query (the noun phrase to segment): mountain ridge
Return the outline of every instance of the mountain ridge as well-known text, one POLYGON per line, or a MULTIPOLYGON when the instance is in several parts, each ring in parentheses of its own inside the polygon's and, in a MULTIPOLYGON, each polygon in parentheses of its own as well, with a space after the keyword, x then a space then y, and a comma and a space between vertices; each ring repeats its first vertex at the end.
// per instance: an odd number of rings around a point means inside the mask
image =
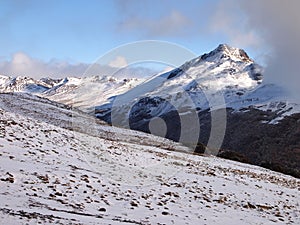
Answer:
MULTIPOLYGON (((253 164, 260 165, 300 177, 300 169, 297 165, 298 155, 297 150, 300 146, 300 141, 296 138, 298 134, 297 126, 286 130, 287 124, 294 124, 300 112, 300 105, 293 102, 282 88, 277 85, 264 83, 263 78, 263 68, 253 61, 244 50, 221 44, 214 50, 185 63, 181 66, 165 73, 159 74, 147 80, 133 78, 127 79, 100 76, 81 78, 66 78, 59 81, 45 80, 47 85, 54 85, 44 92, 34 94, 78 108, 116 126, 124 127, 149 133, 154 133, 150 130, 153 119, 158 118, 162 119, 166 125, 166 132, 158 131, 157 135, 161 135, 175 141, 181 141, 186 138, 185 144, 196 147, 194 151, 203 152, 209 149, 208 145, 213 127, 211 114, 223 108, 222 116, 219 121, 227 121, 227 127, 223 123, 224 135, 218 139, 224 139, 222 145, 218 145, 219 150, 216 154, 234 159, 239 159, 253 164), (180 123, 182 119, 190 122, 186 124, 180 123), (189 118, 191 114, 195 114, 193 118, 189 118), (295 152, 295 157, 289 157, 295 152), (257 136, 260 132, 262 136, 257 136), (274 137, 275 142, 270 136, 274 137)), ((0 90, 6 90, 3 76, 0 80, 0 90)), ((17 87, 16 91, 23 91, 17 87)))
MULTIPOLYGON (((237 108, 244 108, 243 102, 249 102, 249 104, 260 104, 260 100, 255 103, 251 103, 255 98, 264 96, 266 92, 275 93, 274 98, 284 95, 284 98, 279 100, 283 101, 288 97, 284 90, 273 84, 262 84, 263 78, 263 68, 253 61, 244 50, 237 48, 233 48, 226 44, 220 44, 218 47, 209 53, 206 53, 187 62, 178 68, 166 73, 159 75, 163 78, 173 79, 180 74, 188 76, 200 70, 195 74, 200 74, 203 79, 197 80, 195 76, 191 81, 195 80, 201 84, 200 88, 205 89, 209 88, 216 92, 222 89, 225 100, 228 107, 237 108), (245 92, 249 95, 259 91, 261 89, 270 89, 256 96, 252 96, 251 99, 242 99, 245 92), (247 66, 240 68, 240 63, 246 63, 247 66), (200 65, 200 69, 197 65, 207 61, 207 65, 200 65), (214 85, 214 81, 216 83, 224 83, 224 85, 214 85), (213 75, 209 78, 207 74, 213 75), (208 87, 212 84, 215 87, 208 87), (210 64, 215 62, 215 66, 210 64), (228 92, 234 92, 234 94, 228 92)), ((88 107, 92 108, 108 102, 108 99, 117 95, 124 93, 129 90, 146 81, 145 79, 131 78, 123 78, 125 79, 107 76, 82 77, 84 78, 74 77, 68 77, 60 79, 43 78, 36 80, 25 76, 17 77, 10 77, 2 75, 0 79, 0 92, 27 92, 40 95, 47 98, 57 101, 66 98, 61 94, 73 96, 64 102, 71 105, 75 100, 75 106, 87 109, 88 107), (76 100, 73 92, 79 90, 81 85, 86 86, 85 88, 95 88, 97 82, 109 84, 114 83, 110 89, 116 91, 106 96, 104 92, 109 92, 109 89, 105 88, 101 85, 96 88, 101 89, 105 89, 105 91, 98 91, 92 90, 92 94, 97 94, 99 101, 98 105, 90 103, 82 107, 80 104, 76 104, 76 100), (127 86, 125 83, 131 83, 127 86)), ((196 87, 192 83, 186 87, 191 89, 196 87)), ((272 101, 272 98, 263 101, 272 101)), ((85 97, 90 99, 90 96, 85 97)))

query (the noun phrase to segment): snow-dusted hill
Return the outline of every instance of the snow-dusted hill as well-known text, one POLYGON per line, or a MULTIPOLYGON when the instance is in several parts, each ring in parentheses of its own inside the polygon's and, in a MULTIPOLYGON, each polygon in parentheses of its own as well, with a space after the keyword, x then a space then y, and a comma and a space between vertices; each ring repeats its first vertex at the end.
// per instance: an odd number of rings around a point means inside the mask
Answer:
POLYGON ((143 78, 126 78, 122 79, 110 76, 102 76, 104 77, 97 76, 81 78, 71 77, 67 77, 63 79, 58 79, 44 78, 37 80, 27 77, 11 77, 0 75, 0 91, 5 93, 16 92, 29 93, 44 97, 54 101, 74 106, 75 107, 79 107, 86 110, 97 105, 101 105, 107 103, 110 97, 123 93, 143 82, 143 78))
POLYGON ((79 107, 84 110, 92 107, 92 108, 96 105, 101 105, 107 103, 109 98, 115 95, 121 94, 125 92, 134 87, 143 81, 143 79, 133 78, 126 78, 122 79, 109 76, 105 76, 101 77, 97 76, 81 78, 67 78, 63 79, 60 83, 49 90, 40 95, 51 100, 71 105, 75 107, 79 107))
POLYGON ((1 75, 0 76, 0 91, 3 92, 27 92, 35 94, 44 92, 50 88, 51 86, 50 84, 46 83, 41 80, 34 80, 33 78, 25 77, 15 77, 13 78, 1 75))
POLYGON ((1 224, 151 224, 299 224, 300 201, 299 196, 300 180, 265 169, 209 156, 190 155, 187 148, 165 139, 134 131, 130 131, 112 127, 98 121, 85 114, 49 100, 25 94, 0 94, 0 216, 1 224))
POLYGON ((207 151, 216 155, 262 166, 300 177, 299 151, 300 145, 299 134, 300 105, 295 103, 288 95, 284 89, 276 85, 263 83, 263 69, 252 60, 243 50, 225 45, 219 45, 216 49, 209 53, 196 58, 169 72, 160 74, 120 95, 112 97, 110 103, 95 107, 95 114, 99 118, 115 125, 156 134, 192 146, 201 146, 194 151, 201 152, 207 151), (165 129, 160 124, 165 122, 165 129), (155 128, 152 123, 156 123, 155 128))

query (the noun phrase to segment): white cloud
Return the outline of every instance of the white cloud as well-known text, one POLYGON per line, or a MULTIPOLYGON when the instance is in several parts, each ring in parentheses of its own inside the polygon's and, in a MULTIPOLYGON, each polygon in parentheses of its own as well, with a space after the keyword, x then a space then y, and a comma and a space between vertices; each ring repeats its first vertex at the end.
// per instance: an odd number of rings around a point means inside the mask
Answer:
POLYGON ((224 0, 219 2, 214 13, 211 18, 211 25, 210 29, 213 33, 223 35, 229 39, 229 43, 238 47, 245 48, 249 47, 256 50, 260 49, 263 61, 266 65, 265 74, 265 81, 278 84, 285 87, 296 98, 300 100, 300 75, 298 65, 300 65, 300 47, 299 43, 300 37, 300 25, 299 27, 300 16, 299 12, 300 4, 300 0, 291 0, 287 1, 277 0, 262 0, 242 1, 224 0))
POLYGON ((17 70, 21 70, 20 71, 24 70, 31 69, 33 65, 34 64, 32 59, 24 53, 20 52, 18 52, 14 54, 11 62, 11 66, 17 70))
POLYGON ((266 78, 268 82, 272 82, 286 87, 296 99, 300 101, 300 74, 299 70, 300 60, 300 47, 299 43, 300 37, 300 28, 299 24, 300 18, 299 10, 300 6, 300 1, 296 0, 283 1, 279 0, 268 1, 266 0, 254 0, 250 2, 246 1, 241 1, 241 6, 244 12, 246 13, 248 21, 248 27, 249 27, 258 31, 264 40, 264 44, 270 46, 272 49, 272 55, 268 58, 267 65, 265 72, 266 78))
POLYGON ((65 61, 61 61, 53 60, 49 62, 44 62, 33 58, 26 54, 22 52, 17 52, 12 56, 11 60, 0 63, 0 74, 11 76, 29 76, 34 78, 49 77, 58 78, 66 76, 81 76, 88 67, 90 65, 81 63, 77 64, 71 64, 65 61))
POLYGON ((109 66, 118 68, 122 68, 127 66, 128 64, 126 58, 122 56, 117 56, 116 58, 109 63, 109 66))
POLYGON ((58 78, 63 78, 69 76, 81 77, 84 76, 92 76, 96 75, 103 76, 107 75, 112 76, 116 76, 120 78, 139 77, 147 77, 154 74, 159 71, 141 66, 128 66, 125 58, 121 56, 117 56, 116 58, 107 65, 93 64, 94 65, 81 63, 76 64, 72 64, 66 61, 56 60, 52 60, 49 62, 44 62, 33 58, 26 54, 22 52, 16 52, 9 61, 4 61, 0 62, 0 74, 14 77, 19 76, 28 76, 33 78, 38 79, 45 77, 58 78), (118 73, 117 74, 115 68, 118 68, 118 73))

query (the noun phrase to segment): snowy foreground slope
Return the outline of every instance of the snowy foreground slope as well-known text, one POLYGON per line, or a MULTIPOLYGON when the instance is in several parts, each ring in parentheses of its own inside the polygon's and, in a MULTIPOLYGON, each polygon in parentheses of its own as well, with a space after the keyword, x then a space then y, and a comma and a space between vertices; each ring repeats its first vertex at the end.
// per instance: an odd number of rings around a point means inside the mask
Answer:
POLYGON ((199 156, 188 153, 189 149, 165 139, 138 132, 111 127, 92 119, 78 111, 73 111, 62 105, 40 98, 24 94, 0 94, 0 224, 7 224, 142 224, 299 224, 300 201, 299 196, 300 180, 265 169, 209 156, 199 156))

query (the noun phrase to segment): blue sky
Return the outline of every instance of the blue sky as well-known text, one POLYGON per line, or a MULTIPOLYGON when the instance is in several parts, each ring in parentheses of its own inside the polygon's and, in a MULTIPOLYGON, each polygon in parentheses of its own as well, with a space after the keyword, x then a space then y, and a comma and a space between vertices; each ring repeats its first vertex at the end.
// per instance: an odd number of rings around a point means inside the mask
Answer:
MULTIPOLYGON (((46 61, 54 59, 76 62, 91 63, 98 57, 113 48, 129 42, 149 39, 169 41, 182 45, 199 55, 215 48, 219 43, 240 44, 236 47, 246 48, 253 52, 253 43, 246 43, 230 40, 229 35, 223 32, 221 26, 226 30, 227 23, 215 24, 222 2, 217 0, 207 1, 196 0, 188 1, 154 0, 150 1, 128 0, 114 0, 110 1, 90 0, 86 1, 80 0, 69 1, 65 0, 46 0, 42 1, 34 0, 1 0, 0 5, 0 31, 1 35, 0 56, 2 60, 8 60, 17 52, 22 52, 34 58, 46 61)), ((239 10, 231 9, 242 15, 239 10)))
MULTIPOLYGON (((15 76, 20 75, 27 75, 35 77, 52 76, 81 75, 85 69, 99 57, 114 48, 132 42, 146 40, 156 40, 172 42, 184 47, 199 55, 212 50, 222 43, 226 43, 234 47, 243 48, 257 62, 265 66, 265 81, 282 84, 295 92, 298 97, 300 92, 299 85, 300 79, 298 66, 300 62, 300 27, 299 0, 284 1, 280 0, 140 0, 7 0, 0 0, 0 74, 15 76)), ((112 65, 122 64, 126 66, 126 59, 121 56, 112 65)))

